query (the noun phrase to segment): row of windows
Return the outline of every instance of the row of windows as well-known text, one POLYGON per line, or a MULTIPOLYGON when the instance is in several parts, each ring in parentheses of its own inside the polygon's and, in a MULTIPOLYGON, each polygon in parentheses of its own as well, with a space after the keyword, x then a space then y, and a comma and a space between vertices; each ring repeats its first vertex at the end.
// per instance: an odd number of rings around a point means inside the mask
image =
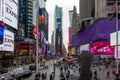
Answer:
MULTIPOLYGON (((112 1, 111 3, 107 3, 108 6, 113 6, 114 3, 112 1)), ((120 2, 117 4, 120 5, 120 2)))
MULTIPOLYGON (((109 6, 113 6, 113 4, 114 4, 116 0, 107 0, 107 5, 109 6)), ((118 0, 118 5, 120 5, 120 0, 118 0)))
MULTIPOLYGON (((110 1, 114 1, 115 3, 116 0, 106 0, 109 2, 110 1)), ((118 0, 119 2, 120 0, 118 0)))

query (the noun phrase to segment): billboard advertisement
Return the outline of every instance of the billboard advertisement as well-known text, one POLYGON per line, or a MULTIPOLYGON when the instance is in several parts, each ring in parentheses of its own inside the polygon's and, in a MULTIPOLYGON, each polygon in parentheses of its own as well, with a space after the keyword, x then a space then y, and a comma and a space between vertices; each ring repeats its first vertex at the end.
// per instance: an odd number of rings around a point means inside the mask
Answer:
POLYGON ((4 27, 2 26, 0 26, 0 44, 4 43, 3 42, 4 34, 4 27))
POLYGON ((110 41, 98 41, 100 42, 95 42, 91 44, 90 51, 91 53, 96 55, 100 54, 104 55, 109 54, 114 54, 114 52, 115 48, 112 46, 110 46, 110 41))
POLYGON ((82 54, 82 51, 89 51, 90 47, 90 44, 83 44, 85 45, 81 45, 80 48, 80 54, 82 54))
POLYGON ((120 46, 118 46, 118 52, 117 51, 115 46, 115 51, 114 58, 116 58, 120 59, 120 46), (118 58, 117 55, 117 53, 118 54, 118 58))
POLYGON ((0 0, 0 20, 4 21, 5 23, 16 29, 17 29, 18 17, 18 0, 0 0))
MULTIPOLYGON (((117 45, 116 42, 116 38, 117 40, 116 36, 116 32, 114 32, 110 34, 110 45, 113 46, 117 45)), ((120 31, 118 31, 118 45, 120 45, 120 31)))
POLYGON ((7 30, 4 30, 4 40, 2 46, 3 44, 2 51, 14 51, 14 33, 11 32, 7 30))

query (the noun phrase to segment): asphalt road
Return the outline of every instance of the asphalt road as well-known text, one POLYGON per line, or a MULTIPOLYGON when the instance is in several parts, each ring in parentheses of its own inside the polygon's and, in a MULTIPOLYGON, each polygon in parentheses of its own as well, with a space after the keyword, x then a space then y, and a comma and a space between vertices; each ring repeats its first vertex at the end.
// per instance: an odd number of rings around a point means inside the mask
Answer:
MULTIPOLYGON (((53 71, 53 65, 50 64, 53 64, 52 60, 50 63, 48 62, 45 64, 49 66, 48 69, 42 70, 38 72, 43 73, 47 73, 47 79, 45 80, 49 80, 49 76, 53 71)), ((69 79, 70 80, 78 80, 79 74, 78 70, 76 70, 76 72, 72 75, 74 76, 70 76, 69 79)), ((53 80, 60 80, 60 72, 59 68, 56 68, 55 73, 55 79, 53 80)), ((35 73, 33 73, 32 76, 31 76, 28 78, 23 80, 34 80, 35 76, 35 73)))
MULTIPOLYGON (((100 80, 114 80, 115 77, 112 73, 113 69, 102 69, 104 70, 99 71, 99 67, 90 68, 92 69, 92 72, 94 72, 96 69, 98 73, 98 75, 97 75, 100 80), (110 79, 106 79, 106 72, 109 70, 110 74, 110 79)), ((53 62, 52 61, 48 62, 50 61, 46 62, 46 65, 50 66, 48 68, 48 69, 38 71, 41 73, 47 73, 47 80, 49 80, 49 76, 53 71, 53 62), (52 65, 51 66, 51 64, 52 64, 52 65)), ((69 80, 78 80, 79 74, 78 70, 77 69, 73 74, 73 76, 70 76, 69 80)), ((55 80, 60 80, 60 72, 59 68, 56 68, 55 72, 56 70, 55 74, 56 72, 55 76, 55 80)), ((32 74, 29 78, 25 79, 23 80, 34 80, 35 76, 35 72, 34 70, 32 74)), ((10 76, 10 73, 9 75, 10 71, 10 69, 8 73, 3 74, 1 74, 7 78, 11 77, 10 76)), ((29 65, 24 65, 23 67, 28 70, 29 68, 28 69, 29 65)), ((94 80, 94 75, 93 73, 92 79, 93 80, 94 80)), ((38 68, 41 69, 41 67, 38 68)), ((12 69, 11 68, 11 70, 12 70, 12 69)))

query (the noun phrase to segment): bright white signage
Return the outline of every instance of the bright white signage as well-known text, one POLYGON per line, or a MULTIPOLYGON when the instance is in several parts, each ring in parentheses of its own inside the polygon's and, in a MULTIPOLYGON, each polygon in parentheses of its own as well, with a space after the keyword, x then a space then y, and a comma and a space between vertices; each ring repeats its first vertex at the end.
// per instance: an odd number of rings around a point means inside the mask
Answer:
POLYGON ((16 29, 17 29, 18 19, 18 0, 0 0, 0 20, 4 21, 5 23, 16 29))
POLYGON ((7 30, 4 30, 4 40, 2 45, 3 45, 2 51, 14 51, 14 33, 11 32, 7 30))
MULTIPOLYGON (((110 44, 111 46, 115 46, 116 44, 116 32, 114 32, 110 34, 110 44)), ((118 45, 120 45, 120 31, 118 31, 118 45)))
MULTIPOLYGON (((120 60, 120 46, 118 46, 118 57, 120 60)), ((116 54, 117 50, 116 52, 116 46, 115 48, 115 52, 114 57, 117 58, 117 52, 116 54)))

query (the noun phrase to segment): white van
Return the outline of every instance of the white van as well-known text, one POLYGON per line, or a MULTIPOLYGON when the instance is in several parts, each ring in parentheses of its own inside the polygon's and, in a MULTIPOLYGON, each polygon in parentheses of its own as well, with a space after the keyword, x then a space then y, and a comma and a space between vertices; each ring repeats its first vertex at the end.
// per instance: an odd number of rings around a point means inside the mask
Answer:
POLYGON ((13 69, 10 73, 10 75, 15 76, 20 75, 24 73, 25 73, 25 71, 23 67, 21 67, 13 69))

